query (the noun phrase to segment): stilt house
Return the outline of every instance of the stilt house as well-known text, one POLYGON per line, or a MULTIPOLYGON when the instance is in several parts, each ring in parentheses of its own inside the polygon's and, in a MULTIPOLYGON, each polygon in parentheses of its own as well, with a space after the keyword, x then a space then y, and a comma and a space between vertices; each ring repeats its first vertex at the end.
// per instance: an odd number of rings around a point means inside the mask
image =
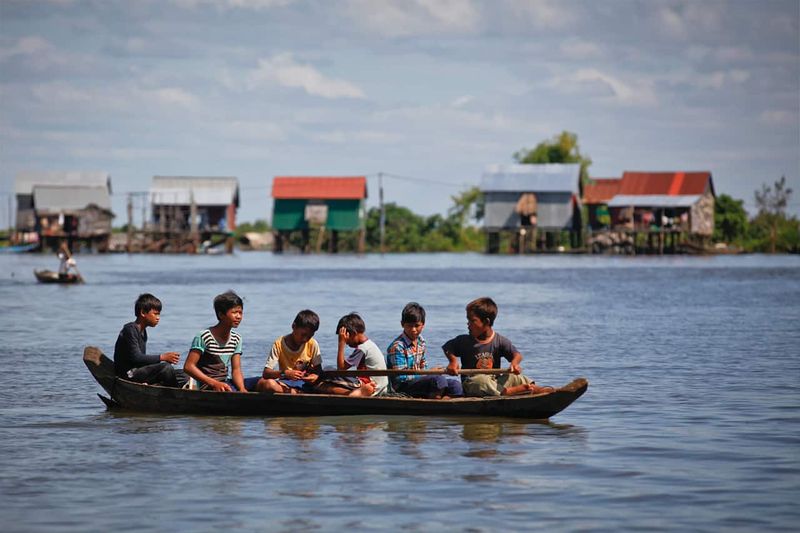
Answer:
POLYGON ((484 171, 480 187, 485 197, 485 229, 487 233, 487 251, 494 254, 499 251, 502 232, 510 234, 512 251, 522 253, 529 250, 552 250, 559 246, 562 232, 569 232, 572 247, 580 247, 581 229, 580 179, 580 164, 513 164, 488 166, 484 171))
POLYGON ((327 239, 329 251, 334 252, 338 250, 339 231, 359 231, 358 250, 363 252, 364 242, 365 201, 367 197, 367 185, 365 176, 335 177, 319 177, 278 176, 273 179, 272 194, 274 201, 272 224, 275 235, 274 251, 282 252, 292 232, 300 231, 300 246, 303 251, 310 251, 312 230, 316 233, 314 246, 317 251, 321 249, 326 232, 331 233, 327 239))
POLYGON ((17 203, 16 230, 19 242, 34 242, 38 240, 44 249, 56 249, 61 241, 66 241, 71 250, 83 246, 101 250, 106 250, 111 233, 113 214, 111 210, 111 178, 107 172, 24 172, 17 175, 15 188, 17 203))

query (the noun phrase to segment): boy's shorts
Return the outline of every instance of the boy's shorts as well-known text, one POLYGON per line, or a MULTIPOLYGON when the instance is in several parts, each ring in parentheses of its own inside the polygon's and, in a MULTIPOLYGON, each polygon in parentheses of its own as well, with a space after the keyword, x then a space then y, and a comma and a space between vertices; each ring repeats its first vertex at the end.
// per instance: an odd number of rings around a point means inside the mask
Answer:
POLYGON ((499 376, 480 374, 481 375, 470 376, 465 378, 462 383, 465 396, 473 396, 477 397, 490 396, 500 396, 503 389, 514 386, 532 383, 530 379, 521 374, 503 374, 499 376))

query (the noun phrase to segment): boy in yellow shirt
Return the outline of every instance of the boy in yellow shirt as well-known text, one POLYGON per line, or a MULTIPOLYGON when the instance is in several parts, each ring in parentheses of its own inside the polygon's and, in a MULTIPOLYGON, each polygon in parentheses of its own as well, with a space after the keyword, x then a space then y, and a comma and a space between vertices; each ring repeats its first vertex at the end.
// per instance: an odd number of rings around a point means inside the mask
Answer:
POLYGON ((292 323, 292 332, 277 339, 273 344, 262 374, 256 385, 256 392, 283 393, 313 392, 312 387, 319 377, 322 364, 321 353, 318 343, 313 337, 319 327, 319 317, 314 311, 306 309, 299 312, 292 323))

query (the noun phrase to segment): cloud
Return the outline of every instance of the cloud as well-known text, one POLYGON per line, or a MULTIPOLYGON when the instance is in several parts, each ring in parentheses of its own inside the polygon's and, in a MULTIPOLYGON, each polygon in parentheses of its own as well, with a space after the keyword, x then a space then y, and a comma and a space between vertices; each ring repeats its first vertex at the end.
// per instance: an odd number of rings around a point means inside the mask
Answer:
POLYGON ((213 7, 221 11, 235 9, 265 10, 277 7, 283 7, 290 4, 295 0, 173 0, 171 1, 182 8, 191 9, 201 8, 206 6, 213 7))
POLYGON ((762 112, 759 116, 759 121, 770 126, 797 126, 800 122, 798 119, 798 114, 796 111, 778 110, 773 109, 762 112))
POLYGON ((670 37, 682 40, 701 35, 717 34, 723 27, 723 18, 726 7, 721 4, 708 1, 699 2, 673 3, 673 5, 661 7, 654 11, 654 21, 662 33, 670 37))
POLYGON ((513 17, 522 19, 530 23, 537 29, 561 29, 566 28, 576 23, 579 18, 578 12, 567 6, 565 2, 559 2, 551 0, 506 0, 504 3, 509 9, 513 17))
POLYGON ((650 83, 646 81, 636 83, 626 82, 612 75, 593 68, 584 68, 564 76, 555 77, 549 83, 552 87, 565 92, 582 92, 592 94, 601 99, 607 99, 621 104, 632 105, 650 106, 657 103, 657 97, 650 83))
POLYGON ((167 87, 145 92, 145 94, 150 96, 155 101, 162 105, 171 106, 177 106, 189 108, 194 107, 198 102, 198 98, 184 89, 173 87, 167 87))
POLYGON ((597 44, 577 39, 561 43, 560 48, 562 54, 568 58, 581 60, 586 59, 593 59, 601 57, 604 55, 602 49, 597 44))
POLYGON ((309 94, 329 99, 347 98, 362 99, 366 97, 362 89, 356 85, 344 80, 329 78, 310 65, 297 63, 289 52, 275 55, 270 58, 258 60, 258 68, 249 74, 247 81, 248 88, 253 89, 265 84, 276 83, 282 86, 293 88, 300 88, 309 94))
POLYGON ((346 12, 355 23, 369 32, 388 37, 401 37, 447 33, 472 33, 478 28, 481 18, 479 12, 470 0, 350 0, 347 5, 346 12))
POLYGON ((310 136, 315 140, 326 143, 333 144, 369 143, 370 144, 395 144, 404 140, 403 136, 397 133, 374 130, 353 131, 333 130, 333 131, 316 134, 310 136))
POLYGON ((450 105, 453 107, 458 108, 466 106, 474 100, 473 96, 469 95, 464 95, 455 99, 450 105))

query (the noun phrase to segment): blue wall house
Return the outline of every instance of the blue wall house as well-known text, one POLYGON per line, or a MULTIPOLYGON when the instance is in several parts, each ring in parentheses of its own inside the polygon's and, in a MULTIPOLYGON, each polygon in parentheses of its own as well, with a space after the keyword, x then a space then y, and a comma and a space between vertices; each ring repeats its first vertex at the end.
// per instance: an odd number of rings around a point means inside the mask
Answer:
POLYGON ((510 234, 511 252, 519 253, 535 250, 556 250, 561 243, 562 235, 567 231, 573 248, 580 247, 581 240, 580 164, 510 164, 487 166, 483 174, 480 187, 485 197, 485 211, 484 226, 487 233, 487 252, 496 253, 500 251, 501 233, 510 234))

